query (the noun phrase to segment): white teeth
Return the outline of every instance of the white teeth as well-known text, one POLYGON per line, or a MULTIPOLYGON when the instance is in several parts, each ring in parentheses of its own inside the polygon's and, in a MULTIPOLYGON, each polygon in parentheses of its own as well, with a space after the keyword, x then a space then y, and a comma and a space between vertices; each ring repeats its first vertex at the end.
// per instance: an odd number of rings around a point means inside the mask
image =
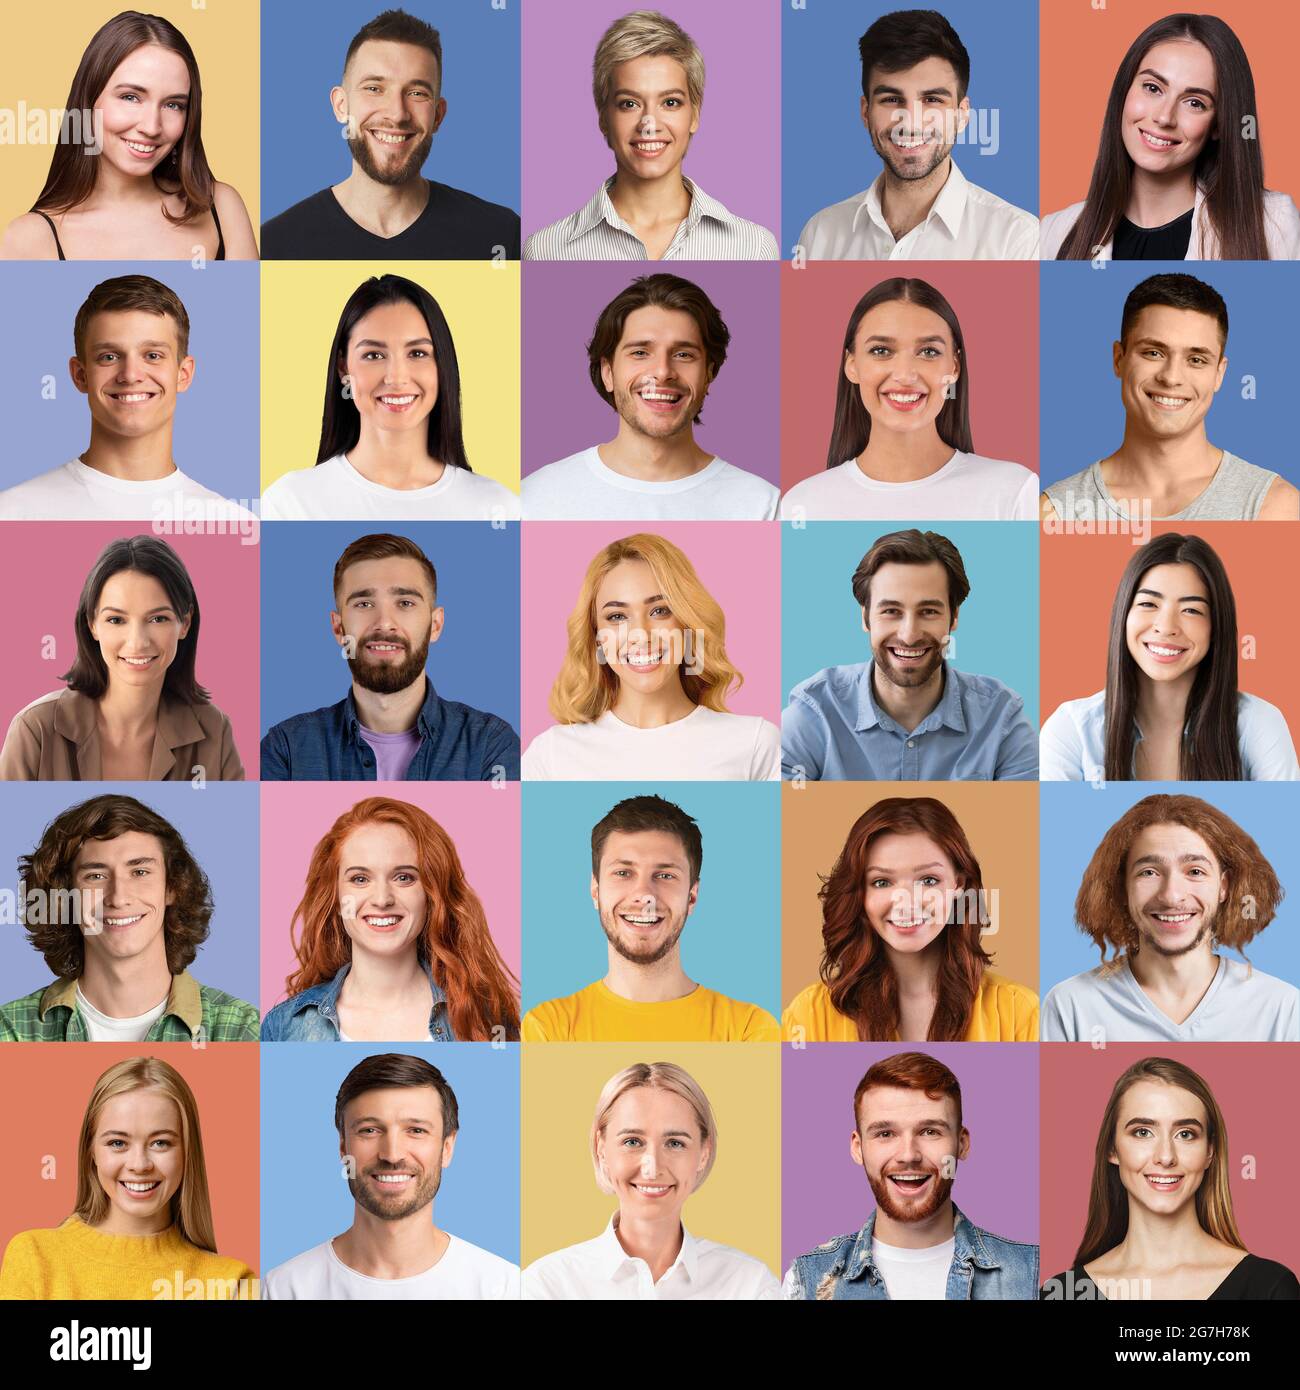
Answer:
POLYGON ((152 398, 152 393, 142 392, 144 393, 120 393, 113 398, 121 402, 126 402, 133 403, 146 401, 152 398))
POLYGON ((645 152, 657 152, 666 147, 666 142, 635 142, 637 148, 645 152))
POLYGON ((122 1184, 130 1191, 137 1192, 144 1192, 152 1190, 159 1185, 157 1181, 149 1182, 134 1182, 126 1181, 122 1184))
POLYGON ((667 393, 650 390, 646 390, 641 393, 642 399, 649 401, 658 401, 668 403, 674 403, 681 398, 678 394, 667 393))
POLYGON ((1159 646, 1153 643, 1146 643, 1148 649, 1155 655, 1171 657, 1181 655, 1184 649, 1172 647, 1159 646))
POLYGON ((1158 148, 1168 148, 1174 143, 1173 141, 1153 136, 1142 130, 1143 138, 1150 144, 1158 148))
POLYGON ((378 1182, 390 1185, 397 1185, 409 1181, 413 1175, 409 1174, 393 1174, 389 1175, 377 1174, 373 1175, 378 1182))
POLYGON ((368 650, 385 652, 390 651, 398 651, 403 650, 399 644, 387 643, 371 642, 366 645, 368 650))
POLYGON ((630 655, 625 658, 625 664, 635 667, 649 667, 654 666, 660 663, 661 659, 660 655, 630 655))
POLYGON ((902 403, 913 403, 922 399, 923 393, 886 393, 887 399, 902 403))
POLYGON ((667 1186, 652 1186, 644 1184, 632 1184, 637 1190, 648 1195, 656 1196, 664 1194, 671 1189, 667 1186))
POLYGON ((125 142, 131 148, 145 154, 153 153, 158 147, 156 144, 144 144, 127 139, 125 142))
POLYGON ((661 919, 657 916, 633 916, 625 914, 621 914, 623 920, 635 925, 649 926, 654 925, 661 919))
POLYGON ((898 647, 891 647, 889 650, 896 656, 907 658, 917 658, 925 655, 927 649, 910 649, 898 647))
POLYGON ((137 915, 125 917, 104 917, 104 924, 111 927, 117 927, 131 925, 142 919, 143 914, 137 914, 137 915))
POLYGON ((154 657, 138 658, 121 657, 126 664, 137 667, 144 667, 150 665, 154 657))
POLYGON ((411 137, 409 134, 403 134, 383 133, 373 130, 369 133, 382 143, 393 144, 401 144, 411 137))
POLYGON ((403 406, 412 403, 415 399, 415 395, 405 395, 403 396, 381 396, 380 399, 382 403, 393 406, 403 406))
POLYGON ((395 916, 387 917, 368 917, 365 919, 369 925, 376 927, 385 927, 393 925, 400 919, 395 916))
POLYGON ((1180 408, 1188 403, 1187 399, 1149 393, 1151 397, 1156 403, 1169 408, 1180 408))
POLYGON ((1159 920, 1173 924, 1180 924, 1189 920, 1193 914, 1189 912, 1179 913, 1161 913, 1157 912, 1152 914, 1159 920))

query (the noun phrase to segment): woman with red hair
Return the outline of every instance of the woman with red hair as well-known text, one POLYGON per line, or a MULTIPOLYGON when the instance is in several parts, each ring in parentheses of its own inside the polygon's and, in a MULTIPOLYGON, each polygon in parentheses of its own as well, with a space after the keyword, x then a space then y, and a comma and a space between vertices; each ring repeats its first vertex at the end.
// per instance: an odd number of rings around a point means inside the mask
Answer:
POLYGON ((366 798, 341 815, 313 852, 304 895, 293 916, 298 967, 286 980, 287 999, 268 1012, 261 1036, 265 1041, 486 1041, 519 1039, 518 987, 491 938, 482 904, 466 879, 454 844, 444 829, 419 807, 387 797, 366 798))
POLYGON ((959 823, 948 807, 932 797, 882 799, 857 819, 821 891, 824 948, 819 981, 798 994, 782 1016, 785 1041, 1035 1041, 1038 1036, 1038 1000, 1034 991, 988 970, 993 958, 983 949, 982 934, 992 926, 979 864, 959 823))

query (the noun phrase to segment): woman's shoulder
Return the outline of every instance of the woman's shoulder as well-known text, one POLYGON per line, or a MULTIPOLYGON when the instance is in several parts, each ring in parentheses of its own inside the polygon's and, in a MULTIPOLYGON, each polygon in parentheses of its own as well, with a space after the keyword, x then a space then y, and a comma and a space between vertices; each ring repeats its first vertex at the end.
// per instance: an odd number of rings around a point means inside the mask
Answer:
POLYGON ((782 1032, 784 1041, 794 1041, 793 1033, 799 1029, 799 1039, 806 1042, 853 1041, 859 1037, 854 1022, 838 1010, 832 1000, 828 984, 819 980, 807 986, 793 998, 782 1014, 782 1032))
POLYGON ((1015 490, 1023 486, 1028 478, 1037 481, 1039 475, 1025 465, 1008 460, 996 459, 970 453, 963 453, 959 455, 966 471, 978 473, 980 482, 1003 486, 1015 490))
POLYGON ((47 732, 52 730, 56 716, 62 704, 66 706, 79 698, 76 692, 64 687, 47 693, 38 697, 22 708, 15 714, 13 723, 21 722, 29 728, 35 731, 47 732))
POLYGON ((1037 1014, 1039 1007, 1039 996, 1033 988, 992 971, 986 971, 980 985, 980 1001, 995 1011, 999 1019, 1014 1026, 1020 1020, 1028 1027, 1032 1016, 1037 1014))
POLYGON ((0 259, 40 259, 55 260, 58 256, 54 233, 45 218, 40 213, 31 212, 20 215, 9 223, 0 239, 0 259))
POLYGON ((1085 207, 1085 201, 1080 201, 1060 210, 1044 215, 1040 220, 1040 259, 1044 260, 1055 259, 1059 249, 1085 207))

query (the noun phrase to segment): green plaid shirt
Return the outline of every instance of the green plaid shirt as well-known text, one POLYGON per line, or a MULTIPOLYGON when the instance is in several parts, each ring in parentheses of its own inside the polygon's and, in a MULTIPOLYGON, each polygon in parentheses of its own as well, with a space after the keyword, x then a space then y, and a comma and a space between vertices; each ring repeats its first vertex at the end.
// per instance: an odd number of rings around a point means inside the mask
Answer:
MULTIPOLYGON (((144 1041, 190 1042, 257 1041, 259 1037, 259 1015, 252 1005, 216 989, 199 984, 186 970, 174 977, 164 1012, 152 1025, 144 1041)), ((0 1008, 0 1042, 89 1041, 86 1024, 76 1005, 77 978, 64 978, 0 1008)))

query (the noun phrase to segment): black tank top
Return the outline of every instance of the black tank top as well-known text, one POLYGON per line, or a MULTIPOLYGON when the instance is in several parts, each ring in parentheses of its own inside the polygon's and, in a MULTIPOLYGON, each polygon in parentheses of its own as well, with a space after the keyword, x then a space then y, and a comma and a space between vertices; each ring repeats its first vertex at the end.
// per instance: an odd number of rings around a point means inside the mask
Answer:
MULTIPOLYGON (((224 238, 214 201, 211 211, 218 233, 218 247, 214 260, 225 260, 224 238)), ((45 212, 39 212, 39 215, 47 221, 53 235, 59 260, 65 262, 67 258, 65 255, 58 236, 57 228, 51 218, 45 212)))

